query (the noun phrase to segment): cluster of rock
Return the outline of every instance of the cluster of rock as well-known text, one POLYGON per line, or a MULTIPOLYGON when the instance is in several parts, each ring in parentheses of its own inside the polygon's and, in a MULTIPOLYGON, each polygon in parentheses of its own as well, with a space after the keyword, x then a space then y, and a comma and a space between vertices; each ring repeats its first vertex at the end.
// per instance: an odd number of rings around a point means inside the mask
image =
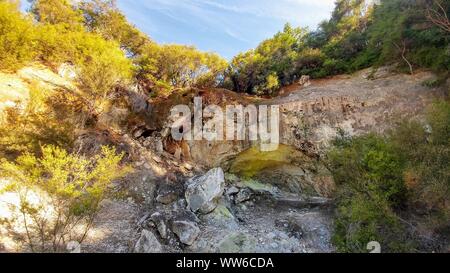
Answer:
MULTIPOLYGON (((249 183, 238 182, 236 176, 229 175, 225 176, 224 171, 220 168, 214 168, 205 174, 188 179, 182 188, 172 187, 170 182, 163 184, 156 192, 156 198, 157 204, 152 213, 148 213, 142 217, 138 224, 142 230, 141 235, 135 246, 134 251, 143 253, 192 251, 197 252, 211 251, 216 252, 247 252, 256 251, 258 245, 262 243, 261 251, 272 251, 283 248, 289 248, 293 244, 299 244, 299 239, 302 231, 298 224, 292 223, 286 220, 285 232, 269 232, 262 238, 256 239, 249 230, 239 224, 252 213, 249 209, 259 210, 259 206, 254 203, 265 194, 273 197, 278 196, 281 207, 285 204, 294 205, 301 203, 293 201, 289 204, 289 199, 280 197, 280 193, 275 187, 262 185, 255 182, 249 183), (270 233, 281 240, 286 245, 277 245, 275 249, 275 243, 267 243, 264 247, 264 241, 269 240, 270 233), (284 204, 281 200, 285 200, 284 204)), ((323 199, 310 201, 302 200, 301 206, 320 203, 323 199)), ((258 229, 261 224, 256 224, 254 228, 258 229)), ((260 212, 264 213, 264 208, 260 212)), ((277 228, 275 223, 273 228, 277 228)))
POLYGON ((236 203, 240 203, 251 200, 252 194, 251 190, 247 188, 240 189, 234 186, 231 187, 226 190, 225 179, 225 174, 221 168, 216 168, 211 170, 204 175, 191 178, 186 183, 184 197, 179 196, 180 189, 171 188, 169 184, 165 184, 160 187, 157 192, 156 201, 165 206, 159 207, 160 211, 145 215, 138 224, 142 229, 141 236, 135 246, 135 252, 153 253, 157 252, 170 251, 163 246, 165 245, 182 249, 186 246, 192 246, 201 233, 199 216, 214 214, 214 212, 219 205, 224 195, 228 197, 236 203))
POLYGON ((164 205, 171 205, 169 209, 165 209, 145 216, 141 219, 139 225, 144 229, 135 247, 135 252, 160 252, 165 250, 160 241, 168 243, 171 246, 177 246, 181 248, 192 245, 200 234, 199 219, 195 213, 202 214, 208 214, 215 210, 218 205, 219 200, 223 194, 225 189, 225 182, 224 173, 221 168, 217 168, 211 170, 203 176, 194 177, 187 181, 184 195, 184 199, 178 197, 180 189, 172 188, 166 184, 158 189, 156 201, 164 205), (155 234, 159 236, 160 240, 156 239, 155 234), (149 230, 150 227, 155 233, 149 230))

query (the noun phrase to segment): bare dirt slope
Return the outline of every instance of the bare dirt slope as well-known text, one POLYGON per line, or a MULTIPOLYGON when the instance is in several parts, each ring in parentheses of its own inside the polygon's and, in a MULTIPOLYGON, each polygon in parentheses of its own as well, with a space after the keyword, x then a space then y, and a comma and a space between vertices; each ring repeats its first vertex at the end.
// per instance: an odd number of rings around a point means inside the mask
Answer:
POLYGON ((282 138, 285 144, 295 144, 296 140, 310 141, 319 147, 324 145, 335 136, 338 128, 342 129, 351 135, 357 135, 372 132, 381 133, 391 126, 393 122, 402 118, 413 118, 420 119, 424 109, 435 99, 445 94, 445 87, 435 88, 426 87, 424 83, 435 78, 434 74, 427 72, 419 72, 413 75, 393 73, 387 66, 373 73, 372 69, 367 69, 351 75, 338 76, 328 79, 313 81, 310 86, 303 88, 297 85, 291 86, 286 89, 286 94, 269 101, 272 104, 280 104, 283 114, 281 118, 282 126, 282 138))

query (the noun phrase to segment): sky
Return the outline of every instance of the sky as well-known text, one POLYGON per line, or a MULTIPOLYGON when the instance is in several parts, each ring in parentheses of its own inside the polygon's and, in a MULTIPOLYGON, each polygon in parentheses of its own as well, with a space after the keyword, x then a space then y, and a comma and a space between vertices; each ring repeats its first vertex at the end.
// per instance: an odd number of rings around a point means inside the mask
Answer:
POLYGON ((334 0, 117 0, 118 6, 125 14, 130 22, 146 33, 154 40, 160 43, 173 43, 193 45, 202 50, 216 52, 229 60, 238 53, 255 47, 263 40, 269 38, 279 31, 283 29, 284 24, 288 22, 295 26, 309 27, 311 29, 316 29, 318 23, 330 17, 334 4, 334 0))
MULTIPOLYGON (((117 4, 131 22, 157 42, 166 44, 172 43, 192 45, 203 51, 211 51, 216 52, 227 59, 231 58, 241 52, 254 48, 262 41, 271 37, 277 32, 283 29, 284 25, 289 22, 294 26, 308 27, 312 30, 317 28, 318 23, 329 18, 334 7, 334 0, 117 0, 117 4)), ((23 0, 21 5, 24 10, 28 7, 27 1, 23 0)))

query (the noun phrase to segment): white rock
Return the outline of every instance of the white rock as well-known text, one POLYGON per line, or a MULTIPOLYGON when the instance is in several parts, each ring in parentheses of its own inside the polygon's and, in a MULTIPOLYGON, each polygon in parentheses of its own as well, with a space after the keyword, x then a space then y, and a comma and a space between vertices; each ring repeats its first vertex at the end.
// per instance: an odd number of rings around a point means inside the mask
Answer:
POLYGON ((216 168, 211 170, 203 176, 193 178, 188 182, 189 184, 185 194, 189 209, 194 212, 200 212, 204 214, 207 214, 213 211, 217 206, 217 202, 224 192, 225 184, 224 173, 221 168, 216 168))

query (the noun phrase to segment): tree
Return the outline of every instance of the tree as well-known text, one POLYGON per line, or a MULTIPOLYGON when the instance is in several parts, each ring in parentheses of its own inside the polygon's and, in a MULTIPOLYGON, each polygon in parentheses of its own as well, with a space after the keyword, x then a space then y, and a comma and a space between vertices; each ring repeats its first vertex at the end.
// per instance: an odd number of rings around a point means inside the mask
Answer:
POLYGON ((0 165, 1 176, 6 182, 1 190, 14 193, 19 199, 16 210, 20 218, 16 219, 25 227, 24 240, 29 251, 36 252, 62 252, 66 250, 67 243, 71 241, 83 242, 92 226, 93 221, 100 208, 100 204, 106 197, 112 181, 124 176, 130 171, 130 167, 119 165, 124 154, 116 155, 115 149, 103 147, 101 154, 88 159, 75 154, 70 154, 57 146, 43 146, 42 151, 42 157, 37 157, 31 154, 23 154, 14 162, 2 160, 0 165))
POLYGON ((441 72, 449 69, 450 66, 449 55, 447 48, 449 36, 429 21, 426 16, 427 4, 428 1, 414 0, 416 1, 402 0, 382 0, 379 5, 375 8, 372 23, 368 30, 369 42, 366 50, 379 53, 378 64, 398 62, 400 59, 408 68, 411 73, 414 66, 431 68, 436 71, 441 72))
POLYGON ((80 29, 82 26, 83 18, 80 11, 74 7, 73 3, 69 0, 32 0, 32 5, 31 10, 34 15, 39 22, 51 24, 59 24, 64 25, 65 28, 70 29, 80 29))
POLYGON ((80 94, 93 115, 96 116, 103 111, 102 106, 105 102, 109 100, 110 96, 113 92, 115 87, 121 84, 126 84, 131 79, 133 71, 132 62, 124 54, 120 49, 117 43, 113 41, 107 41, 95 34, 87 33, 78 33, 73 37, 75 45, 77 45, 73 61, 78 70, 77 80, 79 84, 80 94))
POLYGON ((15 107, 7 108, 0 129, 0 158, 15 158, 24 153, 30 153, 39 155, 41 151, 41 145, 54 145, 64 147, 71 147, 74 140, 74 133, 77 123, 78 117, 82 115, 82 111, 76 110, 78 102, 67 93, 63 92, 51 95, 51 91, 42 88, 37 85, 31 85, 29 93, 29 99, 26 104, 18 103, 15 107))
POLYGON ((401 157, 397 154, 388 141, 376 135, 369 135, 352 139, 338 138, 328 155, 330 162, 329 166, 338 188, 336 195, 337 211, 333 240, 339 252, 367 252, 367 243, 371 241, 377 241, 381 243, 385 252, 405 251, 410 250, 407 234, 396 215, 395 207, 403 204, 405 193, 405 188, 402 177, 404 163, 401 157))
POLYGON ((263 67, 263 56, 253 50, 251 50, 244 53, 240 53, 240 54, 233 58, 227 71, 227 76, 232 83, 234 91, 240 92, 255 93, 255 88, 260 84, 258 81, 258 74, 260 74, 263 67))
POLYGON ((40 34, 37 40, 37 44, 40 60, 52 67, 57 67, 63 63, 69 63, 73 65, 76 72, 76 82, 78 86, 78 90, 68 90, 79 96, 83 100, 93 116, 96 116, 103 111, 101 105, 107 100, 114 90, 116 86, 127 83, 131 80, 133 73, 133 65, 131 61, 120 48, 116 41, 108 41, 96 33, 90 33, 83 30, 69 31, 65 30, 61 25, 49 25, 48 24, 38 26, 37 30, 40 34))
POLYGON ((268 76, 267 75, 266 81, 266 85, 264 91, 269 94, 271 94, 277 90, 280 86, 278 80, 278 78, 275 73, 273 73, 268 76))
POLYGON ((304 42, 307 31, 301 28, 294 28, 290 25, 286 24, 283 30, 274 35, 273 37, 262 42, 257 48, 238 55, 233 59, 227 72, 228 81, 232 83, 235 90, 239 92, 258 93, 272 92, 273 90, 266 87, 274 83, 274 76, 280 85, 286 85, 292 83, 298 76, 299 69, 296 65, 299 54, 305 47, 304 42), (273 81, 270 83, 266 82, 269 80, 273 81))
POLYGON ((159 45, 152 43, 148 43, 145 48, 142 55, 137 60, 139 72, 137 77, 142 78, 152 82, 152 90, 158 92, 158 87, 164 86, 175 88, 204 87, 202 88, 214 87, 218 85, 227 66, 227 62, 215 53, 201 52, 194 47, 171 44, 167 45, 159 45))
POLYGON ((447 32, 450 32, 450 24, 449 13, 450 5, 445 5, 443 1, 439 0, 432 0, 433 4, 427 6, 426 13, 427 19, 431 21, 434 24, 443 30, 447 32))
POLYGON ((406 42, 405 40, 401 40, 402 44, 401 46, 394 42, 393 43, 397 49, 401 52, 401 56, 402 58, 407 64, 409 68, 409 71, 411 75, 414 73, 413 67, 411 63, 406 57, 406 53, 407 49, 406 42))
POLYGON ((37 54, 36 53, 34 40, 35 38, 35 34, 32 22, 30 20, 20 13, 18 5, 8 1, 0 1, 0 69, 13 70, 13 71, 19 68, 23 65, 33 60, 37 54))
POLYGON ((146 44, 151 42, 148 36, 141 32, 134 26, 130 24, 122 13, 117 7, 115 0, 94 0, 90 1, 85 1, 80 3, 80 9, 84 16, 85 24, 89 31, 97 33, 108 40, 116 40, 120 45, 130 56, 135 57, 138 55, 143 53, 143 50, 146 44))

